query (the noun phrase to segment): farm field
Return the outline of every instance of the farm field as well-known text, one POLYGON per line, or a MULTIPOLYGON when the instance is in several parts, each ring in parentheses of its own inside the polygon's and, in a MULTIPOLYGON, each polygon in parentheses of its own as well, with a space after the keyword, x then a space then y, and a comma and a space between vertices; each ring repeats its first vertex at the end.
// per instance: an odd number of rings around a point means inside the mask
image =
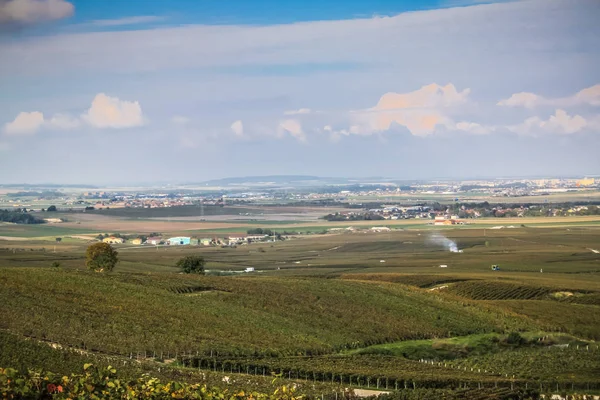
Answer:
MULTIPOLYGON (((86 271, 84 252, 94 236, 82 232, 66 235, 60 243, 51 235, 41 237, 20 235, 0 239, 0 313, 5 316, 0 322, 11 357, 3 357, 8 366, 23 367, 13 349, 26 337, 29 343, 47 342, 84 352, 101 364, 104 357, 127 360, 136 359, 154 366, 170 366, 162 378, 204 379, 197 372, 227 373, 250 379, 276 374, 292 382, 310 382, 331 393, 342 387, 392 390, 462 390, 472 388, 507 390, 514 388, 550 388, 574 391, 600 391, 600 301, 600 252, 600 225, 592 218, 565 218, 566 225, 557 225, 552 218, 519 223, 508 221, 515 228, 489 229, 487 224, 446 228, 423 226, 380 232, 335 233, 293 236, 288 240, 227 248, 196 246, 149 246, 116 245, 120 261, 113 273, 97 273, 86 271), (185 255, 201 255, 207 260, 205 276, 181 274, 174 264, 185 255), (450 252, 442 237, 455 243, 460 252, 450 252), (54 260, 61 264, 58 268, 49 267, 54 260), (242 272, 249 267, 256 269, 251 273, 242 272), (187 378, 186 371, 196 371, 187 378)), ((28 352, 32 364, 44 369, 64 356, 45 353, 39 358, 28 352)), ((133 366, 125 368, 124 373, 139 373, 133 366)), ((79 358, 65 363, 73 367, 79 358)))

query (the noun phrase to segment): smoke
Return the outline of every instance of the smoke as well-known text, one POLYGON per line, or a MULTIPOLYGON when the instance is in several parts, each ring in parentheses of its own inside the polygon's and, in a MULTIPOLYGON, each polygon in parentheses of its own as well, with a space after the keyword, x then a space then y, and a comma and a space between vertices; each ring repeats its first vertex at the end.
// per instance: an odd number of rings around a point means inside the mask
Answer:
POLYGON ((444 236, 437 232, 431 234, 427 240, 427 241, 432 243, 443 247, 449 251, 455 253, 462 253, 464 250, 459 250, 457 244, 452 240, 444 236))

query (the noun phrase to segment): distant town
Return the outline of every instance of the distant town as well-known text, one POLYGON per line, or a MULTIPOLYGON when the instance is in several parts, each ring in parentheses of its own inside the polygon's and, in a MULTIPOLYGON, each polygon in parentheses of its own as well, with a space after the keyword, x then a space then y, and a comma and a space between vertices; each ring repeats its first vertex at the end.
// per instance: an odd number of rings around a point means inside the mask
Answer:
MULTIPOLYGON (((334 184, 302 181, 280 182, 258 182, 246 183, 240 177, 240 183, 210 187, 203 187, 199 185, 184 185, 176 187, 87 190, 83 188, 72 188, 24 187, 20 191, 18 185, 0 185, 0 206, 38 211, 44 210, 44 203, 55 205, 60 208, 96 210, 118 208, 164 208, 196 205, 209 206, 231 204, 283 204, 309 202, 316 203, 345 203, 359 208, 363 203, 392 200, 399 204, 432 203, 441 200, 465 203, 475 203, 485 197, 490 204, 501 200, 514 199, 514 203, 523 202, 523 198, 527 198, 527 203, 544 202, 541 198, 553 195, 583 195, 600 190, 600 179, 586 177, 567 179, 563 178, 541 179, 442 181, 404 183, 400 182, 375 182, 334 184)), ((409 214, 427 210, 415 208, 402 211, 409 214)))

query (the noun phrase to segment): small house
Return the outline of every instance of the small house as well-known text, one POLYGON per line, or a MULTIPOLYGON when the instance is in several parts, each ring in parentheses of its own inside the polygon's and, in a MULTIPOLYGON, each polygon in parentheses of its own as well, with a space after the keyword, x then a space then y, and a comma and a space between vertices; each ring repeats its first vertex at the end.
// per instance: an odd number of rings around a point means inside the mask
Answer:
POLYGON ((141 238, 136 238, 131 240, 131 244, 136 245, 141 245, 143 242, 141 238))
POLYGON ((199 243, 204 246, 210 246, 212 240, 209 238, 204 238, 199 240, 199 243))
POLYGON ((112 237, 107 237, 102 240, 104 243, 113 244, 120 244, 124 243, 124 239, 110 236, 112 237))
POLYGON ((145 243, 151 245, 158 245, 161 243, 162 239, 161 237, 148 237, 145 243))
POLYGON ((167 244, 172 245, 190 245, 191 239, 190 237, 175 237, 167 239, 167 244))

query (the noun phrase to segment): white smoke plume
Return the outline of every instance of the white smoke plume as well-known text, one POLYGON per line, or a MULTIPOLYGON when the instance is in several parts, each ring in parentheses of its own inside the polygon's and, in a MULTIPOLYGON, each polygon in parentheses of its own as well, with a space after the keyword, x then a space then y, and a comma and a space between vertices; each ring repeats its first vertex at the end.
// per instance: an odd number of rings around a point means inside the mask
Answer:
POLYGON ((462 253, 464 250, 459 250, 457 244, 452 240, 444 236, 437 232, 435 232, 428 237, 427 241, 432 243, 443 247, 449 251, 455 253, 462 253))

